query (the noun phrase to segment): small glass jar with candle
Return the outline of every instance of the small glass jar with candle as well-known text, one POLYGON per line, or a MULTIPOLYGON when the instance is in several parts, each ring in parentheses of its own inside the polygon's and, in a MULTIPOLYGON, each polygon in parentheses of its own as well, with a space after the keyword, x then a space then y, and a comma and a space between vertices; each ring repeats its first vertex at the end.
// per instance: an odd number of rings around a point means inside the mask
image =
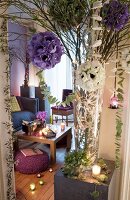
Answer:
POLYGON ((42 130, 40 130, 38 135, 41 136, 43 135, 42 130))
POLYGON ((61 125, 61 131, 64 131, 65 129, 65 123, 62 122, 61 125))
POLYGON ((100 175, 101 171, 101 167, 100 166, 95 164, 95 165, 92 166, 92 175, 95 176, 100 175))
POLYGON ((31 183, 30 186, 30 190, 33 191, 36 189, 35 183, 31 183))
POLYGON ((39 184, 42 185, 44 185, 44 181, 43 180, 39 180, 39 184))
POLYGON ((113 109, 117 109, 118 107, 118 99, 116 95, 115 96, 115 92, 113 96, 112 94, 112 97, 110 99, 110 108, 113 109))
POLYGON ((49 172, 53 172, 53 169, 51 168, 50 167, 49 172))
POLYGON ((37 178, 41 178, 41 174, 39 172, 37 175, 37 178))

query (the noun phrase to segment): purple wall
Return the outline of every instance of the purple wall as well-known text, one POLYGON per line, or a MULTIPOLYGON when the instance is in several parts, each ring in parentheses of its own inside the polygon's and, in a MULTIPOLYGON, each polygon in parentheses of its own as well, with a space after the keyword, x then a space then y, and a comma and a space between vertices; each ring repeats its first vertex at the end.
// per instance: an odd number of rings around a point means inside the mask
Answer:
MULTIPOLYGON (((9 37, 8 35, 9 41, 9 48, 13 49, 10 51, 16 52, 17 55, 24 60, 25 60, 26 52, 26 48, 27 40, 26 36, 27 28, 17 24, 10 22, 8 23, 8 27, 9 37), (19 35, 22 34, 21 36, 19 35)), ((20 95, 20 86, 23 85, 24 81, 24 78, 25 70, 23 62, 19 61, 21 60, 16 59, 17 56, 13 56, 11 68, 10 67, 11 75, 11 80, 10 85, 11 95, 20 95)))

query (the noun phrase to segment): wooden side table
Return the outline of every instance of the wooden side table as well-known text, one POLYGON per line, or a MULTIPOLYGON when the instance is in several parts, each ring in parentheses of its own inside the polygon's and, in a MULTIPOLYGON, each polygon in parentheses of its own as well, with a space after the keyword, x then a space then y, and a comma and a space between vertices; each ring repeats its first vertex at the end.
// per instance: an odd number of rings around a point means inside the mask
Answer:
POLYGON ((22 130, 17 132, 16 133, 17 138, 20 139, 26 140, 30 141, 35 142, 46 144, 49 144, 50 146, 50 159, 52 164, 54 164, 56 161, 56 145, 58 141, 59 141, 66 136, 67 136, 67 151, 69 151, 71 147, 71 143, 72 131, 72 127, 66 127, 64 131, 61 131, 61 129, 60 125, 57 125, 57 130, 56 137, 51 138, 47 138, 43 136, 36 136, 32 134, 33 135, 28 135, 23 132, 22 130))

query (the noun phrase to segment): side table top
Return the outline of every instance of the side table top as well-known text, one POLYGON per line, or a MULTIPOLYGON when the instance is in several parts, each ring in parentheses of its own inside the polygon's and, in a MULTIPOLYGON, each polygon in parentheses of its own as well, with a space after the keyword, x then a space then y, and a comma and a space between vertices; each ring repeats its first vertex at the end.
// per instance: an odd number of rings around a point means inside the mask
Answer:
POLYGON ((70 132, 72 131, 72 127, 68 126, 65 127, 65 130, 61 131, 61 129, 60 125, 51 125, 50 129, 51 127, 51 129, 56 131, 56 135, 55 137, 47 138, 45 136, 41 136, 37 135, 34 133, 31 134, 33 135, 29 135, 24 132, 21 130, 20 130, 15 133, 18 138, 21 139, 32 141, 37 142, 43 143, 50 144, 53 142, 57 143, 55 142, 57 142, 70 132))

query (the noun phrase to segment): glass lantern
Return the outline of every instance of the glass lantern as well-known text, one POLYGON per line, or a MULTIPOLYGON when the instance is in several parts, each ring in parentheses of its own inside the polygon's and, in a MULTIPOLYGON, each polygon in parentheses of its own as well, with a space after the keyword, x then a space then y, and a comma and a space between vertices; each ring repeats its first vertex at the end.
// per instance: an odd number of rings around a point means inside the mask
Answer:
POLYGON ((113 109, 117 109, 118 107, 118 99, 116 95, 115 94, 115 93, 111 96, 110 101, 110 108, 113 109))

